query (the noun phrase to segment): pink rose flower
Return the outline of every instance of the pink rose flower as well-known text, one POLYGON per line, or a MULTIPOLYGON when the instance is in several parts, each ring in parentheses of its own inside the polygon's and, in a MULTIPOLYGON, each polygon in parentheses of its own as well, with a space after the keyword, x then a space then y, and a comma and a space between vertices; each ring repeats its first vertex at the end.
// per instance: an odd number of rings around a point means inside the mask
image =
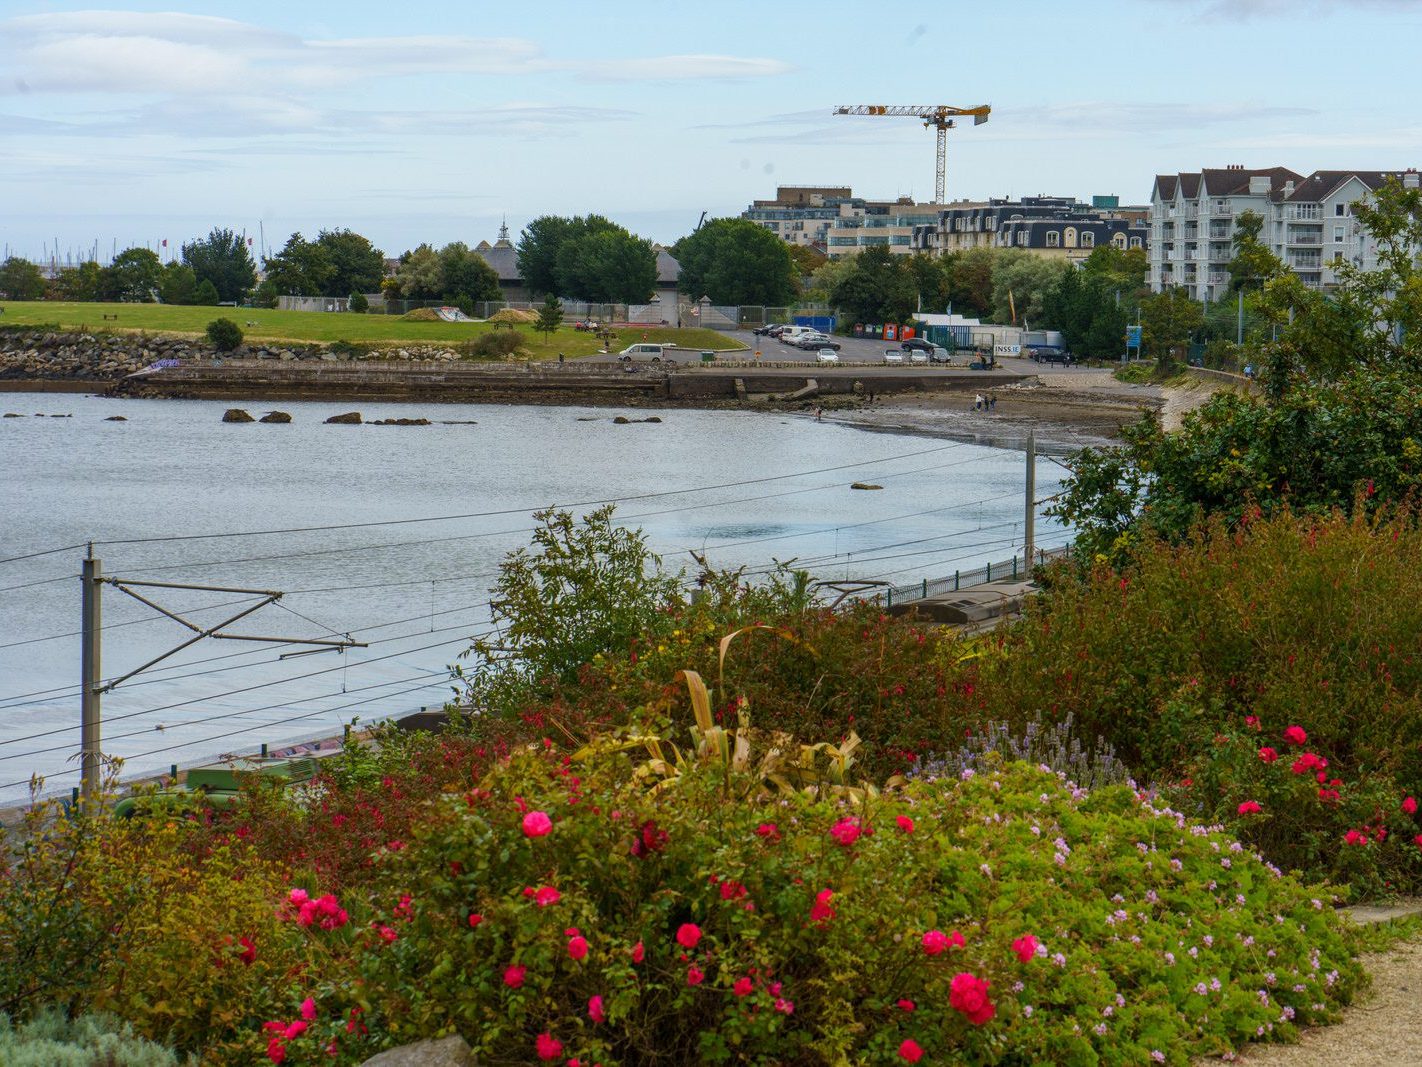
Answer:
POLYGON ((950 984, 949 1001, 951 1007, 964 1014, 972 1025, 983 1025, 995 1016, 995 1008, 989 999, 987 991, 990 983, 967 972, 962 972, 954 976, 950 984))
POLYGON ((831 828, 830 834, 837 843, 844 847, 851 846, 861 835, 863 831, 859 819, 851 816, 840 820, 831 828))
POLYGON ((897 1001, 897 1007, 906 1012, 913 1012, 916 1008, 915 1002, 908 999, 901 999, 897 1001))
POLYGON ((536 1053, 539 1059, 545 1061, 555 1060, 561 1056, 563 1049, 562 1043, 545 1031, 536 1037, 536 1053))
POLYGON ((506 986, 512 989, 520 989, 524 982, 527 968, 525 966, 516 964, 508 967, 504 973, 503 977, 503 981, 506 986))
POLYGON ((631 957, 635 965, 639 964, 643 961, 645 953, 643 941, 639 940, 633 947, 631 951, 631 957))
POLYGON ((1266 763, 1271 763, 1275 761, 1280 757, 1278 753, 1273 747, 1267 746, 1263 746, 1258 751, 1259 758, 1266 763))
POLYGON ((702 932, 698 925, 691 923, 684 923, 679 928, 675 936, 676 942, 686 949, 695 949, 702 936, 702 932))
POLYGON ((951 947, 964 945, 964 940, 960 932, 956 931, 950 936, 939 930, 932 930, 925 933, 922 938, 922 946, 925 953, 930 956, 935 956, 942 953, 951 947))
POLYGON ((599 995, 593 995, 588 1002, 588 1014, 590 1019, 595 1023, 599 1024, 605 1021, 606 1017, 603 1002, 603 998, 599 995))
POLYGON ((1028 934, 1013 941, 1011 947, 1022 963, 1029 963, 1037 953, 1038 943, 1034 935, 1028 934))
POLYGON ((900 815, 895 819, 899 829, 905 833, 913 833, 915 829, 915 824, 913 819, 905 815, 900 815))
POLYGON ((533 811, 525 815, 522 821, 523 832, 527 837, 536 838, 545 836, 551 832, 553 824, 549 816, 541 811, 533 811))
POLYGON ((824 925, 835 917, 836 911, 829 905, 834 893, 829 889, 825 889, 817 894, 816 901, 812 906, 810 913, 811 921, 818 925, 824 925))
POLYGON ((744 997, 750 994, 753 990, 753 982, 751 978, 744 976, 736 980, 733 986, 733 994, 738 997, 744 997))
POLYGON ((484 921, 484 917, 480 914, 476 913, 471 913, 468 917, 468 925, 472 928, 476 928, 484 921))
POLYGON ((898 1050, 899 1056, 908 1063, 915 1064, 921 1060, 924 1054, 922 1048, 912 1039, 905 1039, 900 1046, 898 1050))
POLYGON ((1243 815, 1256 814, 1262 812, 1262 806, 1257 802, 1250 799, 1239 804, 1237 810, 1239 815, 1243 815))
POLYGON ((1402 803, 1402 810, 1409 815, 1414 814, 1417 810, 1418 805, 1416 799, 1411 796, 1406 796, 1402 803))
POLYGON ((1307 742, 1308 736, 1306 732, 1300 727, 1296 725, 1290 725, 1284 732, 1284 738, 1289 744, 1301 746, 1307 742))
POLYGON ((567 946, 569 957, 576 961, 581 961, 588 955, 588 943, 584 937, 580 936, 574 936, 569 941, 567 946))
POLYGON ((312 997, 307 997, 300 1006, 300 1014, 303 1019, 309 1022, 314 1020, 317 1013, 315 1001, 312 997))
POLYGON ((704 979, 705 975, 694 963, 687 970, 686 982, 690 986, 698 986, 704 979))
POLYGON ((549 886, 545 886, 538 889, 534 895, 534 901, 537 906, 544 907, 557 903, 561 898, 561 894, 556 888, 549 886))

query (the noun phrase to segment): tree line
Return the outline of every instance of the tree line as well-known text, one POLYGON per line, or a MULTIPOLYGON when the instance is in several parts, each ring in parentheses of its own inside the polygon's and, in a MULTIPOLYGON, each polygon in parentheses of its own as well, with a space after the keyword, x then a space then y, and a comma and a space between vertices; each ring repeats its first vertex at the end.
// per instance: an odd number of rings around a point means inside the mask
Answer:
POLYGON ((259 286, 256 265, 245 238, 229 229, 215 227, 207 237, 182 243, 180 256, 165 265, 154 250, 134 246, 119 252, 108 266, 91 261, 60 269, 55 277, 47 279, 35 264, 15 256, 0 264, 0 293, 14 300, 56 299, 78 301, 160 302, 183 305, 211 305, 242 302, 251 296, 257 306, 275 306, 279 294, 342 297, 376 291, 384 274, 384 254, 363 236, 347 229, 322 230, 314 240, 306 241, 299 232, 292 235, 281 250, 264 259, 265 278, 259 286))

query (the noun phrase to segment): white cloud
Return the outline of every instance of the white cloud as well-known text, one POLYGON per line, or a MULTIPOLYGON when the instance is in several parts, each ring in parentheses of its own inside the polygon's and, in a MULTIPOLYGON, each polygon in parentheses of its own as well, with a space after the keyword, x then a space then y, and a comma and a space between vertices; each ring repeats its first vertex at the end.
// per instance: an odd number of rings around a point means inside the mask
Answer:
POLYGON ((786 74, 794 69, 792 65, 781 60, 721 55, 687 54, 632 59, 596 61, 568 64, 567 68, 576 70, 595 80, 618 81, 756 78, 786 74))
POLYGON ((1393 12, 1422 12, 1422 0, 1149 0, 1158 6, 1164 4, 1184 9, 1191 9, 1200 21, 1243 21, 1279 17, 1297 18, 1301 16, 1354 11, 1393 12))

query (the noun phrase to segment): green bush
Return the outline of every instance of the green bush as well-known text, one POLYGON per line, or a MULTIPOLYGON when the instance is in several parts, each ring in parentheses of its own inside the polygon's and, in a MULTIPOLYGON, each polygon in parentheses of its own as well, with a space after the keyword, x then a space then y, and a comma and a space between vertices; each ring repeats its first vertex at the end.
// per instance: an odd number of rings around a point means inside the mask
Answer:
POLYGON ((244 337, 242 329, 232 320, 225 318, 218 318, 209 323, 206 328, 207 339, 213 344, 218 351, 232 351, 241 345, 244 337))
POLYGON ((1387 518, 1301 517, 1285 513, 1231 530, 1218 521, 1178 545, 1148 537, 1136 546, 1131 566, 1121 572, 1102 564, 1081 579, 1060 579, 1030 606, 1022 622, 1003 635, 1002 652, 979 662, 972 681, 992 716, 1018 724, 1040 712, 1055 719, 1071 715, 1086 734, 1104 738, 1144 780, 1195 780, 1187 809, 1195 817, 1214 820, 1250 799, 1264 803, 1265 813, 1245 820, 1246 834, 1278 863, 1353 884, 1365 892, 1422 886, 1422 850, 1412 841, 1420 827, 1398 807, 1407 795, 1422 796, 1422 659, 1415 654, 1422 623, 1422 532, 1410 510, 1387 518), (1325 783, 1260 764, 1255 752, 1262 746, 1284 751, 1283 732, 1295 724, 1307 732, 1309 749, 1329 761, 1325 783), (1366 849, 1343 849, 1345 834, 1381 823, 1389 833, 1381 844, 1374 833, 1366 849), (1338 789, 1340 797, 1319 799, 1318 788, 1338 789))
POLYGON ((192 302, 198 305, 214 306, 220 303, 220 294, 211 280, 205 278, 197 284, 192 302))
POLYGON ((1254 1038, 1291 1040, 1300 1024, 1331 1021, 1361 980, 1339 920, 1325 903, 1223 834, 1203 830, 1117 786, 1086 794, 1052 773, 1014 763, 959 779, 926 781, 859 806, 797 792, 764 796, 755 779, 706 764, 655 790, 638 781, 632 759, 609 743, 571 763, 527 752, 493 772, 476 791, 438 801, 408 847, 392 857, 389 901, 413 894, 407 918, 388 917, 397 938, 361 959, 372 1028, 389 1045, 454 1028, 494 1062, 532 1062, 539 1051, 589 1062, 889 1063, 916 1045, 934 1062, 1184 1064, 1196 1053, 1226 1051, 1254 1038))
POLYGON ((349 296, 348 307, 350 312, 362 314, 369 310, 369 301, 365 295, 360 293, 354 293, 349 296))
POLYGON ((134 1035, 130 1026, 111 1016, 90 1014, 69 1020, 59 1008, 50 1007, 27 1022, 15 1027, 5 1015, 0 1014, 0 1063, 10 1067, 179 1067, 183 1061, 172 1051, 134 1035))
POLYGON ((461 343, 459 349, 464 355, 475 358, 496 359, 506 358, 514 354, 522 345, 523 337, 513 325, 496 325, 495 327, 480 334, 471 341, 461 343))
POLYGON ((274 282, 265 279, 256 289, 253 296, 253 306, 257 308, 274 309, 279 305, 279 292, 274 282))

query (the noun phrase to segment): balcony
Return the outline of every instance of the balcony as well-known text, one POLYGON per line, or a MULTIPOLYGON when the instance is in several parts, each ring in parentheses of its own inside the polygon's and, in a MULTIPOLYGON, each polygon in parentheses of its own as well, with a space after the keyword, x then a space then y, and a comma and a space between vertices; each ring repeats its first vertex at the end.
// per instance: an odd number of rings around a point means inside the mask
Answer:
POLYGON ((1227 240, 1231 237, 1229 227, 1210 226, 1208 235, 1211 240, 1227 240))
POLYGON ((1321 231, 1304 231, 1292 230, 1287 236, 1287 243, 1291 245, 1318 246, 1323 243, 1323 236, 1321 231))
POLYGON ((1208 282, 1213 285, 1227 284, 1230 280, 1230 275, 1226 272, 1212 272, 1208 274, 1208 282))
POLYGON ((1289 220, 1322 220, 1320 205, 1314 204, 1305 204, 1303 205, 1289 205, 1285 212, 1285 218, 1289 220))

